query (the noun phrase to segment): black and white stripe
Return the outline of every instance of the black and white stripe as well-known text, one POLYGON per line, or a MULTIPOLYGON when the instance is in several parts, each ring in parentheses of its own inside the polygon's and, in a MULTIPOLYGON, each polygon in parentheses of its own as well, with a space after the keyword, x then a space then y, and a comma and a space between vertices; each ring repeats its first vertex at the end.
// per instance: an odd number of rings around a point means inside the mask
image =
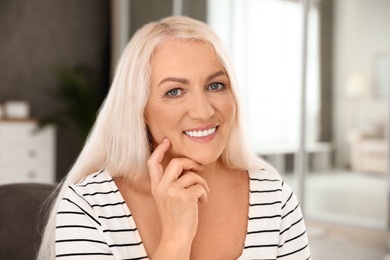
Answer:
MULTIPOLYGON (((56 254, 58 259, 89 259, 93 257, 100 259, 148 259, 146 252, 131 213, 111 176, 105 170, 87 177, 78 183, 70 186, 60 204, 57 215, 56 240, 56 254)), ((310 259, 310 254, 305 226, 299 204, 290 187, 282 181, 278 175, 263 170, 258 172, 249 172, 250 188, 249 192, 250 200, 247 233, 242 255, 239 259, 280 259, 287 260, 298 259, 306 260, 310 259)))
POLYGON ((122 197, 111 176, 106 172, 102 172, 90 176, 78 183, 69 187, 59 208, 57 216, 56 243, 56 254, 58 259, 65 259, 74 257, 78 259, 87 259, 93 256, 98 256, 98 259, 148 259, 131 215, 122 197), (134 258, 134 251, 136 255, 134 258))
POLYGON ((278 175, 264 171, 250 173, 250 199, 248 225, 247 235, 244 247, 243 254, 240 259, 301 259, 303 260, 310 259, 306 230, 299 204, 290 187, 283 182, 278 175))

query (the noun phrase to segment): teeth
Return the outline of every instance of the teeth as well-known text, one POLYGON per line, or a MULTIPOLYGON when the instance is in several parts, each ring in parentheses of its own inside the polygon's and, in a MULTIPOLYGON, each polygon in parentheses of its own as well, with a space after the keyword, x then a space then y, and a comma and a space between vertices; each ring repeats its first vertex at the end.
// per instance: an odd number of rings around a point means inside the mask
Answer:
POLYGON ((185 134, 189 135, 191 137, 204 137, 212 134, 216 131, 216 127, 206 130, 200 131, 185 131, 185 134))

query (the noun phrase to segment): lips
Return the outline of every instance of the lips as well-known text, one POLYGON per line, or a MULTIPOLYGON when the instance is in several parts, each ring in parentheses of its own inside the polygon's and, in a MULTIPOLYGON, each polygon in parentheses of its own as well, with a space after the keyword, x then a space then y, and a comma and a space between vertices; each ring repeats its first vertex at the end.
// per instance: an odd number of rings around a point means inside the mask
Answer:
POLYGON ((211 135, 216 131, 217 127, 213 127, 208 129, 202 130, 192 130, 184 131, 185 134, 191 137, 196 137, 200 138, 209 136, 211 135))

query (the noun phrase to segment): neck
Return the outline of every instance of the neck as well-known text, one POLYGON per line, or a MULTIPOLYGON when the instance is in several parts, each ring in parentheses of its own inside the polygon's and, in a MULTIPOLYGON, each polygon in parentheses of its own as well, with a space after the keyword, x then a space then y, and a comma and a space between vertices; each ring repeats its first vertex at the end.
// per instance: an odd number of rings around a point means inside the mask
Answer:
POLYGON ((215 177, 217 177, 217 179, 221 179, 217 176, 221 176, 221 174, 231 171, 223 164, 221 157, 219 159, 212 163, 204 166, 204 167, 203 171, 199 173, 200 176, 205 179, 208 183, 215 177))

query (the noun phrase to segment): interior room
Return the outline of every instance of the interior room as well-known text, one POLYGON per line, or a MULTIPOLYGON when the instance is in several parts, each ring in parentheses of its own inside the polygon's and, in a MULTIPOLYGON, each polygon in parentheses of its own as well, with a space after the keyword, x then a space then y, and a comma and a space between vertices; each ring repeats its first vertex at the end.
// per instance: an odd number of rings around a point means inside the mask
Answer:
MULTIPOLYGON (((389 154, 390 86, 390 1, 386 0, 112 0, 59 0, 55 1, 1 0, 0 8, 0 201, 7 201, 7 205, 19 203, 22 195, 15 197, 15 203, 1 187, 12 184, 44 185, 29 187, 28 197, 40 196, 41 201, 46 196, 42 191, 60 182, 68 172, 78 155, 92 125, 95 115, 109 90, 118 59, 126 44, 138 28, 148 22, 172 15, 184 15, 204 21, 216 31, 226 46, 235 67, 240 87, 240 100, 244 106, 245 128, 254 151, 273 165, 297 195, 305 217, 313 259, 390 260, 389 154)), ((7 255, 2 250, 10 247, 9 232, 20 234, 26 232, 6 223, 15 216, 0 217, 0 258, 7 255)), ((28 225, 34 230, 24 243, 30 243, 29 253, 36 251, 42 219, 38 214, 28 225)), ((38 200, 30 205, 36 208, 40 207, 38 200)), ((27 253, 16 259, 29 259, 27 253)))

